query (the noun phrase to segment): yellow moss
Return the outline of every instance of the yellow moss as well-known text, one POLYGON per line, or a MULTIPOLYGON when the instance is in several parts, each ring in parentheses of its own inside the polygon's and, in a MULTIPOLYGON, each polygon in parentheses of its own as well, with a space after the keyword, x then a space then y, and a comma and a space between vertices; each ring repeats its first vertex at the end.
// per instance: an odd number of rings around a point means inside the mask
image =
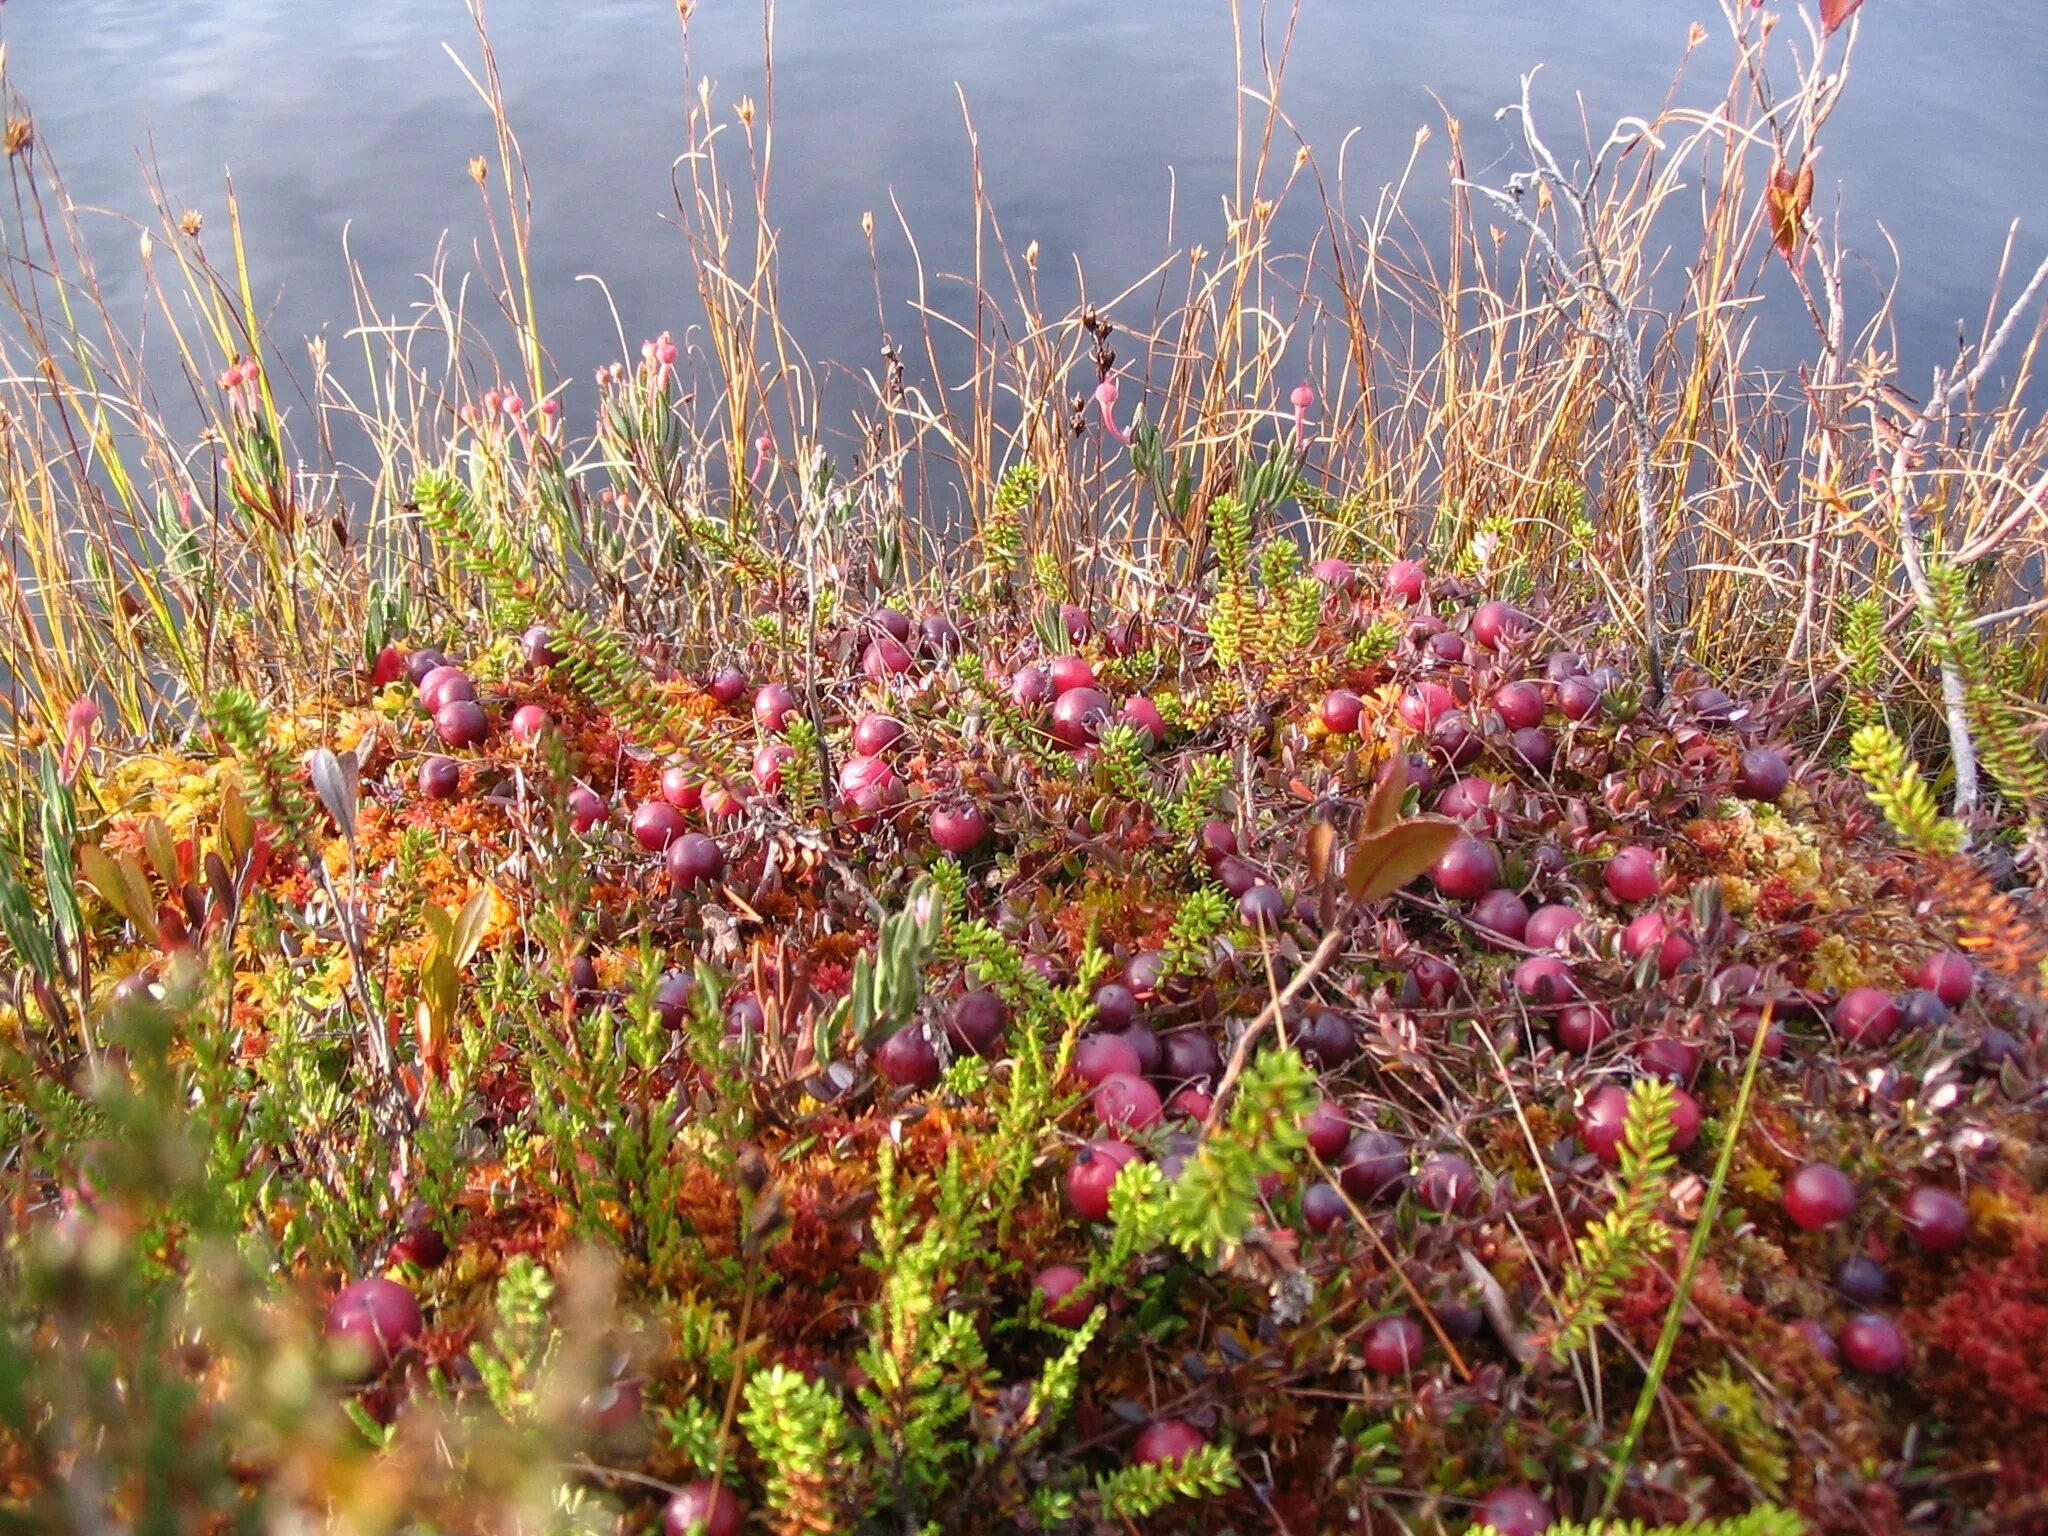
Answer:
POLYGON ((1725 875, 1720 880, 1724 905, 1729 912, 1739 916, 1754 910, 1759 897, 1759 887, 1749 879, 1734 875, 1725 875))
POLYGON ((1842 935, 1832 934, 1823 938, 1810 957, 1810 979, 1812 985, 1838 991, 1843 991, 1866 984, 1868 973, 1861 953, 1842 935))

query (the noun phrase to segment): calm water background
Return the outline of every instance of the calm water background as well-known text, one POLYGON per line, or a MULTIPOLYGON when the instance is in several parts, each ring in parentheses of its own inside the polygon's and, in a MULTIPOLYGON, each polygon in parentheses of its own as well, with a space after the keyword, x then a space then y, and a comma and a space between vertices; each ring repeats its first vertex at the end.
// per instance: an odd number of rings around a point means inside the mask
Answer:
MULTIPOLYGON (((991 186, 1014 244, 1041 242, 1049 308, 1066 307, 1077 253, 1098 296, 1136 279, 1165 251, 1169 187, 1179 186, 1182 240, 1216 245, 1217 199, 1232 174, 1232 52, 1226 0, 781 0, 778 25, 775 213, 782 228, 786 307, 811 358, 867 368, 881 333, 858 218, 872 208, 887 232, 892 191, 910 216, 931 270, 959 271, 968 245, 968 156, 955 82, 973 110, 991 186)), ((441 45, 477 52, 459 0, 11 0, 0 14, 14 80, 88 217, 118 314, 142 317, 132 218, 147 214, 139 157, 146 141, 175 202, 205 210, 220 253, 223 173, 234 173, 262 295, 278 336, 342 335, 351 317, 342 232, 387 310, 409 302, 444 230, 461 267, 479 228, 468 158, 493 152, 487 115, 441 45)), ((2010 220, 2023 220, 2020 257, 2030 267, 2048 247, 2048 37, 2035 0, 1869 0, 1856 74, 1820 168, 1823 203, 1836 182, 1854 239, 1871 260, 1864 299, 1902 266, 1901 339, 1912 384, 1952 353, 1959 320, 1975 334, 2010 220)), ((573 379, 618 353, 611 315, 589 272, 608 281, 629 339, 688 324, 693 300, 668 179, 682 142, 681 39, 671 0, 490 0, 490 26, 536 188, 537 294, 544 338, 573 379)), ((1575 92, 1596 124, 1658 105, 1695 19, 1722 36, 1714 0, 1308 0, 1284 101, 1327 165, 1350 127, 1350 205, 1363 211, 1443 105, 1465 122, 1474 173, 1498 180, 1519 165, 1492 110, 1515 95, 1520 71, 1543 63, 1553 143, 1575 140, 1575 92)), ((701 0, 690 40, 722 103, 761 93, 760 9, 754 0, 701 0)), ((1413 205, 1425 226, 1443 198, 1442 132, 1424 154, 1413 205)), ((889 326, 910 332, 906 285, 887 294, 889 326)), ((1722 46, 1696 80, 1708 90, 1725 71, 1722 46)))

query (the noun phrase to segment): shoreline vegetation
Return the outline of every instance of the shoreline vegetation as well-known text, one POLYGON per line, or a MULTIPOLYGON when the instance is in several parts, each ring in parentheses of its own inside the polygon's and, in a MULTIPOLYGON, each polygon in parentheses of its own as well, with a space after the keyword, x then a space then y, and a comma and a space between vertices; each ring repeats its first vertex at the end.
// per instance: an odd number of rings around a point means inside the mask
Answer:
POLYGON ((1399 184, 1361 194, 1283 112, 1293 10, 1239 11, 1239 164, 1219 224, 1111 294, 1007 236, 977 174, 972 271, 884 291, 885 222, 867 221, 883 359, 841 431, 779 297, 772 108, 692 75, 675 183, 696 308, 588 379, 559 376, 536 318, 531 192, 479 5, 468 71, 487 110, 477 265, 392 308, 358 271, 351 328, 300 357, 261 328, 233 195, 219 230, 154 188, 142 328, 117 318, 28 105, 7 91, 0 243, 0 620, 10 665, 0 716, 0 1106, 8 1151, 0 1259, 0 1523, 39 1531, 1318 1532, 2048 1533, 2048 1159, 2044 1107, 2048 430, 2029 405, 2048 271, 2001 271, 1979 327, 1931 380, 1901 377, 1888 320, 1817 179, 1865 11, 1723 1, 1662 108, 1570 144, 1522 97, 1505 109, 1523 161, 1496 183, 1469 174, 1456 121, 1422 132, 1399 184), (1811 335, 1796 367, 1751 360, 1765 297, 1811 335), (1281 209, 1314 213, 1304 247, 1278 240, 1281 209))

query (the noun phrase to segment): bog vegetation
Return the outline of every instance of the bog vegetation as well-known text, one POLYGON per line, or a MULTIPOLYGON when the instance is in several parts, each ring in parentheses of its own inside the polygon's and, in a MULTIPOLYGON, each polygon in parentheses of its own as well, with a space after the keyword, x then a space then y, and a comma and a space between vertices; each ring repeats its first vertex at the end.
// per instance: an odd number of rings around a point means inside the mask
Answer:
POLYGON ((556 374, 536 319, 527 182, 481 30, 476 78, 495 136, 472 170, 493 231, 466 311, 454 282, 391 308, 364 284, 346 345, 300 358, 260 331, 238 235, 163 205, 144 241, 151 359, 107 308, 27 103, 9 102, 0 486, 7 498, 0 1079, 7 1157, 0 1290, 0 1520, 21 1530, 738 1531, 2043 1532, 2048 1521, 2048 1166, 2043 1153, 2042 600, 2048 434, 2024 405, 2048 273, 2004 275, 1980 329, 1932 379, 1906 376, 1813 174, 1862 16, 1729 0, 1685 45, 1688 102, 1568 149, 1516 102, 1522 170, 1497 186, 1467 181, 1455 122, 1420 137, 1402 191, 1363 202, 1274 106, 1290 17, 1245 17, 1242 161, 1218 226, 1113 293, 1076 285, 978 200, 971 278, 921 285, 850 432, 834 432, 778 303, 767 121, 704 81, 678 171, 697 307, 592 380, 556 374), (1751 364, 1757 295, 1811 342, 1796 370, 1751 364), (1305 250, 1274 240, 1283 207, 1317 215, 1305 250))

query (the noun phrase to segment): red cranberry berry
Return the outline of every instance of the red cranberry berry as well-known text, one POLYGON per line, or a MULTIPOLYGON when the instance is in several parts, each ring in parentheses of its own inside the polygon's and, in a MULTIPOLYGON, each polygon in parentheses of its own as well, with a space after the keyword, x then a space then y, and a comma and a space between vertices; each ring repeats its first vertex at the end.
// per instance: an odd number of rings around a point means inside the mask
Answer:
POLYGON ((1313 1233, 1324 1234, 1343 1224, 1349 1216, 1349 1210, 1340 1192, 1332 1185, 1323 1181, 1315 1181, 1304 1188, 1301 1197, 1302 1222, 1313 1233))
POLYGON ((538 704, 528 703, 521 706, 514 711, 509 727, 510 733, 516 742, 528 746, 536 744, 551 724, 551 718, 546 710, 538 704))
POLYGON ((1142 1062, 1135 1047, 1119 1034, 1100 1033, 1085 1036, 1076 1044, 1072 1058, 1072 1070, 1077 1077, 1092 1087, 1098 1085, 1113 1075, 1140 1076, 1143 1071, 1142 1062))
POLYGON ((327 1337, 340 1343, 350 1365, 358 1371, 373 1373, 386 1369, 396 1355, 416 1341, 424 1324, 418 1301, 409 1289, 384 1277, 371 1277, 346 1285, 336 1294, 328 1309, 325 1328, 327 1337))
POLYGON ((1494 1490, 1478 1507, 1476 1524, 1480 1527, 1491 1527, 1497 1536, 1545 1536, 1555 1521, 1550 1506, 1530 1489, 1517 1485, 1494 1490))
POLYGON ((1177 1464, 1205 1448, 1209 1442, 1200 1430, 1185 1421, 1176 1419, 1164 1419, 1151 1422, 1139 1435, 1132 1449, 1131 1458, 1134 1463, 1145 1465, 1177 1464))
POLYGON ((1504 684, 1494 693, 1494 710, 1511 730, 1521 730, 1541 726, 1546 710, 1543 694, 1536 684, 1524 680, 1504 684))
POLYGON ((856 724, 851 737, 855 755, 878 756, 903 737, 907 729, 902 721, 888 714, 872 713, 863 716, 856 724))
POLYGON ((1319 1157, 1327 1160, 1338 1155, 1351 1138, 1352 1126, 1340 1107, 1333 1101, 1324 1099, 1303 1119, 1302 1126, 1309 1148, 1319 1157))
POLYGON ((1966 1240, 1968 1231, 1968 1213, 1962 1201, 1948 1190, 1932 1185, 1920 1185, 1909 1191, 1900 1205, 1900 1213, 1915 1244, 1925 1252, 1948 1253, 1960 1248, 1966 1240))
POLYGON ((1222 1074, 1221 1053, 1214 1039, 1202 1030, 1184 1029, 1167 1035, 1162 1042, 1161 1072, 1169 1082, 1214 1081, 1222 1074))
POLYGON ((1389 599, 1411 605, 1421 600, 1424 591, 1425 569, 1420 561, 1402 559, 1392 562, 1386 571, 1384 589, 1389 599))
POLYGON ((1430 871, 1431 879, 1441 894, 1451 899, 1475 901, 1499 884, 1502 872, 1499 856, 1490 844, 1469 836, 1461 836, 1452 842, 1430 871))
POLYGON ((737 702, 745 693, 748 683, 745 672, 733 667, 724 667, 714 673, 707 686, 707 691, 718 704, 727 705, 737 702))
POLYGON ((1427 731, 1442 716, 1456 707, 1457 701, 1454 695, 1440 684, 1425 681, 1416 684, 1404 691, 1397 702, 1396 709, 1401 719, 1415 731, 1427 731))
POLYGON ((1339 1010, 1325 1009, 1316 1014, 1299 1032, 1296 1043, 1311 1064, 1324 1071, 1334 1070, 1352 1059, 1358 1048, 1357 1028, 1353 1018, 1339 1010))
POLYGON ((957 655, 962 648, 963 638, 958 627, 950 618, 933 613, 920 621, 919 630, 920 647, 927 656, 939 658, 957 655))
POLYGON ((1522 939, 1531 948, 1541 950, 1555 950, 1563 948, 1570 936, 1583 930, 1585 922, 1584 915, 1570 905, 1548 904, 1537 909, 1529 915, 1522 939))
POLYGON ((862 654, 861 667, 863 675, 873 682, 909 672, 914 664, 913 655, 906 645, 892 636, 883 634, 869 641, 862 654))
POLYGON ((1888 1278, 1882 1266, 1865 1254, 1852 1254, 1837 1265, 1833 1275, 1834 1288, 1848 1300, 1860 1306, 1871 1306, 1882 1300, 1888 1288, 1888 1278))
POLYGON ((764 744, 756 753, 751 768, 752 776, 758 788, 765 794, 775 794, 781 787, 783 765, 796 757, 795 749, 785 742, 775 741, 764 744))
POLYGON ((1583 1004, 1565 1008, 1557 1017, 1552 1027, 1559 1049, 1582 1055, 1587 1054, 1612 1033, 1612 1022, 1605 1010, 1595 1005, 1583 1004))
POLYGON ((444 743, 453 747, 473 747, 481 744, 489 736, 489 724, 483 708, 472 700, 456 699, 443 703, 434 713, 435 730, 444 743))
MULTIPOLYGON (((1627 1117, 1628 1091, 1618 1084, 1608 1083, 1596 1088, 1582 1104, 1578 1119, 1578 1130, 1581 1141, 1604 1163, 1612 1166, 1618 1163, 1627 1117)), ((1674 1089, 1675 1100, 1671 1117, 1673 1132, 1671 1145, 1673 1152, 1684 1152, 1697 1138, 1702 1116, 1697 1101, 1684 1089, 1674 1089)))
POLYGON ((1102 726, 1110 717, 1111 707, 1105 696, 1092 687, 1075 687, 1060 693, 1054 703, 1052 715, 1052 734, 1059 743, 1070 750, 1082 750, 1093 744, 1102 726))
POLYGON ((894 608, 885 607, 874 610, 868 621, 871 628, 901 643, 908 643, 911 633, 911 623, 907 615, 894 608))
POLYGON ((417 688, 421 687, 428 676, 438 669, 449 665, 448 658, 440 651, 429 648, 413 652, 407 659, 405 666, 405 676, 417 688))
POLYGON ((460 790, 461 768, 457 760, 444 756, 436 755, 428 758, 421 765, 418 777, 419 790, 428 800, 445 800, 453 798, 460 790))
POLYGON ((1277 887, 1264 883, 1255 885, 1243 893, 1238 904, 1239 918, 1247 926, 1265 933, 1277 930, 1286 914, 1286 900, 1277 887))
POLYGON ((1125 702, 1118 714, 1119 721, 1137 729, 1147 736, 1153 749, 1163 744, 1167 733, 1165 721, 1157 706, 1149 698, 1134 696, 1125 702))
POLYGON ((586 785, 577 784, 568 793, 567 804, 572 826, 578 834, 588 834, 609 817, 609 807, 603 798, 586 785))
POLYGON ((1477 1174, 1466 1159, 1455 1155, 1440 1155, 1425 1162, 1418 1174, 1415 1187, 1418 1200, 1427 1209, 1440 1214, 1467 1214, 1479 1204, 1482 1192, 1477 1174))
POLYGON ((1340 1153, 1336 1169, 1340 1184, 1356 1200, 1366 1200, 1374 1198, 1397 1185, 1408 1172, 1408 1154, 1404 1144, 1389 1134, 1373 1129, 1364 1129, 1352 1136, 1340 1153))
POLYGON ((1420 1325, 1405 1314, 1379 1319, 1368 1327, 1361 1342, 1362 1355, 1368 1369, 1380 1375, 1406 1375, 1420 1363, 1425 1347, 1425 1335, 1420 1325))
POLYGON ((1117 1139, 1099 1139, 1082 1148, 1068 1170, 1066 1188, 1068 1201, 1077 1214, 1090 1221, 1102 1221, 1108 1218, 1110 1190, 1125 1164, 1141 1159, 1142 1154, 1135 1147, 1117 1139))
POLYGON ((1771 749, 1759 748, 1744 752, 1739 762, 1736 780, 1737 791, 1745 799, 1773 804, 1782 797, 1790 782, 1790 768, 1783 755, 1771 749))
POLYGON ((1228 823, 1217 820, 1204 822, 1197 835, 1198 852, 1212 870, 1223 858, 1237 856, 1239 846, 1235 833, 1228 823))
POLYGON ((1665 1081, 1681 1087, 1690 1087, 1700 1072, 1704 1058, 1700 1049, 1688 1042, 1667 1036, 1660 1036, 1645 1041, 1636 1049, 1637 1068, 1644 1076, 1665 1081))
POLYGON ((1976 967, 1965 955, 1952 951, 1939 951, 1928 957, 1911 979, 1917 987, 1934 992, 1949 1008, 1958 1008, 1967 1002, 1974 992, 1976 967))
POLYGON ((1042 706, 1054 698, 1054 688, 1045 668, 1033 665, 1028 665, 1018 669, 1011 678, 1011 698, 1020 709, 1031 710, 1042 706))
POLYGON ((1454 769, 1468 765, 1479 756, 1484 746, 1483 738, 1472 726, 1470 719, 1463 710, 1451 709, 1438 716, 1428 728, 1429 747, 1454 769))
POLYGON ((1042 1269, 1033 1279, 1033 1287, 1043 1299, 1043 1314, 1047 1321, 1066 1328, 1077 1328, 1086 1321, 1092 1310, 1092 1304, 1082 1290, 1086 1277, 1082 1271, 1070 1265, 1054 1264, 1042 1269))
POLYGON ((900 1029, 882 1041, 874 1052, 874 1065, 880 1074, 896 1085, 918 1089, 928 1089, 940 1082, 941 1070, 937 1052, 920 1027, 913 1025, 900 1029))
POLYGON ((1098 679, 1090 664, 1083 657, 1064 655, 1052 659, 1046 666, 1046 673, 1055 697, 1080 688, 1097 688, 1098 679))
POLYGON ((1142 1077, 1124 1073, 1113 1073, 1103 1078, 1091 1095, 1092 1106, 1099 1121, 1110 1130, 1129 1132, 1151 1129, 1161 1119, 1163 1108, 1158 1092, 1142 1077))
POLYGON ((1483 604, 1474 611, 1471 628, 1472 640, 1484 650, 1496 650, 1527 633, 1530 627, 1529 619, 1505 602, 1495 600, 1483 604))
POLYGON ((1527 906, 1514 892, 1497 888, 1488 892, 1475 903, 1470 914, 1472 922, 1484 937, 1518 944, 1523 943, 1532 917, 1527 906))
POLYGON ((680 1030, 687 1020, 696 989, 695 979, 686 972, 671 972, 663 977, 657 985, 652 998, 652 1013, 671 1031, 680 1030))
POLYGON ((745 1518, 744 1508, 729 1488, 705 1480, 684 1485, 670 1499, 663 1513, 663 1536, 740 1536, 745 1518))
POLYGON ((700 807, 702 800, 702 784, 694 772, 684 765, 676 764, 665 767, 660 780, 661 798, 679 810, 687 811, 700 807))
POLYGON ((679 887, 688 887, 715 880, 723 873, 725 865, 724 853, 719 844, 707 835, 693 832, 683 834, 667 847, 666 862, 672 882, 679 887))
POLYGON ((1787 1180, 1783 1194, 1783 1206, 1791 1220, 1803 1230, 1816 1231, 1839 1224, 1853 1212, 1856 1200, 1855 1186, 1846 1174, 1832 1164, 1814 1163, 1801 1167, 1787 1180))
POLYGON ((1871 1374, 1886 1375, 1895 1373, 1905 1365, 1908 1353, 1904 1335, 1893 1320, 1880 1314, 1866 1313, 1852 1318, 1842 1328, 1839 1343, 1842 1359, 1854 1369, 1871 1374))
POLYGON ((1655 853, 1647 847, 1632 846, 1621 849, 1608 860, 1603 873, 1604 884, 1616 900, 1625 903, 1638 903, 1654 898, 1660 886, 1655 853))
POLYGON ((418 686, 420 702, 429 712, 437 712, 443 704, 458 701, 474 702, 476 695, 472 681, 460 668, 443 664, 427 673, 418 686))
POLYGON ((1546 1008, 1566 1004, 1581 995, 1571 968, 1557 957, 1549 955, 1534 955, 1522 960, 1515 968, 1511 980, 1515 991, 1534 1006, 1546 1008))
POLYGON ((979 807, 969 802, 936 807, 931 814, 930 828, 934 840, 943 851, 962 857, 980 847, 987 837, 989 828, 986 816, 979 807))
POLYGON ((762 685, 755 695, 753 710, 756 721, 763 729, 778 734, 783 728, 789 716, 796 711, 797 705, 794 696, 788 687, 779 682, 762 685))
POLYGON ((1574 678, 1557 683, 1555 693, 1558 708, 1567 719, 1575 723, 1584 722, 1598 711, 1602 700, 1601 691, 1586 679, 1574 678))
POLYGON ((1316 560, 1310 567, 1310 573, 1317 581, 1325 586, 1348 595, 1355 594, 1358 587, 1357 574, 1349 562, 1334 558, 1316 560))
POLYGON ((1357 732, 1363 709, 1363 702, 1358 695, 1348 690, 1338 689, 1327 694, 1321 706, 1321 719, 1325 728, 1333 735, 1348 736, 1357 732))
POLYGON ((679 811, 665 801, 648 800, 636 808, 629 823, 632 835, 642 848, 649 852, 661 852, 687 831, 687 824, 679 811))
POLYGON ((1833 1009, 1831 1021, 1837 1034, 1850 1045, 1876 1047, 1886 1044, 1897 1031, 1900 1022, 1898 1010, 1891 994, 1869 987, 1858 987, 1845 992, 1833 1009))
POLYGON ((956 1000, 950 1012, 947 1026, 949 1039, 957 1050, 983 1055, 990 1053, 1003 1038, 1008 1022, 1008 1009, 1000 997, 992 991, 978 990, 965 993, 956 1000))

